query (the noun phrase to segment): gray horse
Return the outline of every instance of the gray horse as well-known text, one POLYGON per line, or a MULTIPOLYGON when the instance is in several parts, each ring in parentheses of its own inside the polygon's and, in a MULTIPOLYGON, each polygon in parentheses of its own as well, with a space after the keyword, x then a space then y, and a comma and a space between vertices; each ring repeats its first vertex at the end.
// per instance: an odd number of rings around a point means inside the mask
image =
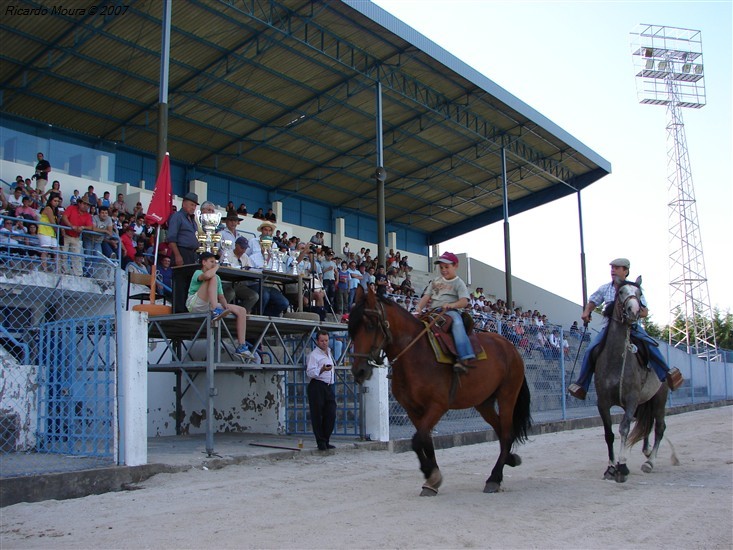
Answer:
POLYGON ((626 449, 644 438, 643 452, 647 459, 641 469, 646 473, 651 472, 666 426, 664 417, 668 391, 667 385, 660 382, 654 372, 644 366, 645 361, 640 360, 637 347, 631 340, 631 326, 638 320, 641 307, 641 276, 635 282, 625 281, 618 290, 615 301, 604 313, 609 317, 605 343, 597 355, 595 384, 597 395, 597 405, 603 424, 609 459, 608 467, 604 474, 604 479, 614 479, 618 482, 625 482, 630 472, 626 464, 626 449), (614 461, 614 435, 612 429, 612 419, 610 408, 617 405, 625 410, 619 426, 620 442, 618 461, 614 461), (653 426, 655 434, 654 446, 649 449, 649 435, 653 426), (630 435, 629 428, 635 416, 636 423, 630 435))

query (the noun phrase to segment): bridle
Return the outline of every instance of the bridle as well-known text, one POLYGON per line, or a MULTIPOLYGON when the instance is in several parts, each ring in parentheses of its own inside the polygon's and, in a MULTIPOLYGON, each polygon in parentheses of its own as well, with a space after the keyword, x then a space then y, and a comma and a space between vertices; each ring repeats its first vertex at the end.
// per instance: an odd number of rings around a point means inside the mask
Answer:
POLYGON ((369 353, 350 353, 353 358, 361 357, 366 359, 369 366, 376 368, 392 365, 406 352, 426 334, 439 317, 437 316, 431 319, 430 323, 425 323, 423 330, 414 337, 393 359, 389 359, 385 350, 392 342, 393 340, 389 322, 386 316, 385 307, 382 302, 377 301, 375 309, 365 307, 363 313, 363 317, 369 319, 374 322, 378 330, 373 330, 374 334, 369 353), (376 342, 381 333, 382 339, 380 343, 376 342))
POLYGON ((392 341, 392 335, 390 329, 389 322, 386 317, 384 306, 381 302, 377 301, 375 308, 364 308, 363 315, 364 319, 370 321, 376 326, 376 330, 370 330, 373 334, 373 339, 368 353, 351 353, 350 355, 355 358, 366 358, 368 365, 374 368, 382 367, 389 363, 385 348, 389 346, 392 341), (381 341, 378 340, 381 334, 381 341))
MULTIPOLYGON (((626 330, 626 334, 621 361, 621 371, 619 381, 619 403, 623 402, 623 390, 624 374, 626 366, 627 352, 636 353, 637 351, 636 345, 631 342, 631 325, 628 323, 629 317, 626 312, 628 302, 633 299, 637 300, 641 308, 641 302, 637 292, 629 295, 620 303, 617 299, 611 319, 625 326, 626 330), (620 308, 622 310, 619 317, 616 310, 620 308)), ((630 283, 627 283, 617 290, 617 296, 623 286, 637 286, 630 283)))
MULTIPOLYGON (((624 325, 628 325, 629 317, 626 312, 628 302, 632 300, 637 300, 641 307, 641 303, 639 297, 636 293, 634 293, 627 296, 624 300, 620 302, 617 300, 612 317, 612 320, 624 325), (620 310, 620 314, 619 314, 617 310, 620 310)), ((629 283, 621 286, 636 286, 629 283)))

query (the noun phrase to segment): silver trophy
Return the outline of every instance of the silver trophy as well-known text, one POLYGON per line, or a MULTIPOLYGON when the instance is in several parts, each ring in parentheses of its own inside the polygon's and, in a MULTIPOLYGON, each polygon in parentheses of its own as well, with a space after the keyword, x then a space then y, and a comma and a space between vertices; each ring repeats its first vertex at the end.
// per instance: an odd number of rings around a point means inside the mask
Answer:
POLYGON ((273 249, 273 238, 270 236, 264 236, 264 235, 260 237, 260 244, 263 257, 264 261, 264 269, 266 270, 275 271, 275 255, 273 249))
POLYGON ((198 229, 197 238, 199 242, 198 253, 209 252, 217 254, 219 248, 218 244, 222 236, 215 234, 221 220, 221 213, 202 213, 200 209, 196 209, 194 216, 198 229))
POLYGON ((287 271, 287 261, 289 256, 287 252, 278 250, 277 255, 278 261, 277 272, 285 274, 287 271))
POLYGON ((219 264, 223 266, 232 266, 232 257, 234 245, 233 241, 228 239, 220 240, 219 249, 221 252, 219 264))
POLYGON ((297 259, 299 255, 299 250, 289 250, 289 254, 291 258, 289 273, 291 275, 295 275, 295 276, 299 275, 298 264, 297 259))

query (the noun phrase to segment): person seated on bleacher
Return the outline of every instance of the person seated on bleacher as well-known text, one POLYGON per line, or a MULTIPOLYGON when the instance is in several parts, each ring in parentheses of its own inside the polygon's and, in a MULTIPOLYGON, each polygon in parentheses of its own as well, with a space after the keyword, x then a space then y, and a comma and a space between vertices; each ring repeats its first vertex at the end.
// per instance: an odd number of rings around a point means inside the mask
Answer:
POLYGON ((160 254, 156 267, 156 280, 163 284, 157 285, 159 293, 164 295, 169 301, 172 301, 173 273, 171 257, 160 254))
POLYGON ((132 218, 130 219, 136 220, 138 216, 141 212, 144 216, 144 210, 141 202, 138 201, 134 207, 132 213, 132 218))
POLYGON ((200 256, 200 268, 195 271, 192 277, 188 292, 186 307, 190 313, 210 313, 212 320, 217 320, 230 313, 234 314, 237 320, 236 327, 238 345, 233 354, 243 358, 252 358, 253 355, 250 346, 246 341, 246 322, 247 312, 243 307, 228 303, 224 295, 220 277, 216 274, 219 268, 215 255, 209 252, 203 252, 200 256))
POLYGON ((400 285, 400 293, 409 298, 411 298, 415 293, 413 286, 412 287, 411 277, 409 273, 407 273, 404 279, 400 285))
POLYGON ((562 349, 562 340, 560 339, 559 330, 557 329, 553 329, 550 335, 549 340, 551 350, 554 357, 559 357, 562 349))
POLYGON ((22 198, 22 202, 21 206, 15 208, 15 217, 27 219, 27 220, 38 221, 40 220, 40 212, 36 209, 31 206, 31 198, 25 194, 22 198))
POLYGON ((150 274, 147 264, 144 252, 140 251, 136 251, 133 261, 128 263, 125 269, 128 273, 137 273, 146 275, 150 274))
POLYGON ((134 261, 137 250, 133 240, 134 228, 127 224, 123 226, 123 229, 119 239, 122 247, 122 264, 121 266, 124 270, 128 264, 134 261))
POLYGON ((517 346, 519 348, 527 355, 527 354, 531 353, 531 348, 530 343, 525 331, 524 326, 524 321, 520 318, 516 324, 515 323, 514 329, 518 339, 517 346))
POLYGON ((379 264, 377 271, 374 276, 374 281, 377 295, 383 297, 387 293, 388 281, 384 266, 379 264))
MULTIPOLYGON (((279 289, 271 283, 267 283, 262 289, 263 293, 260 297, 262 310, 263 314, 274 317, 279 317, 288 310, 290 304, 288 300, 279 289)), ((276 228, 275 224, 265 220, 258 226, 257 231, 260 232, 260 237, 249 240, 249 246, 247 253, 254 269, 265 269, 265 262, 262 250, 261 241, 266 241, 271 240, 276 228)))
MULTIPOLYGON (((242 306, 251 314, 260 298, 259 294, 256 290, 258 284, 254 281, 250 281, 242 280, 241 281, 227 282, 222 283, 226 299, 228 303, 237 303, 242 306)), ((242 269, 249 269, 253 266, 245 251, 250 247, 248 241, 245 237, 241 236, 235 239, 234 246, 231 258, 233 268, 242 269)), ((228 225, 233 222, 229 221, 228 225)))
POLYGON ((9 219, 3 219, 2 225, 0 228, 0 252, 9 252, 15 254, 21 253, 20 245, 25 244, 25 240, 20 241, 20 235, 18 235, 15 229, 13 220, 9 219))
POLYGON ((111 205, 111 209, 117 210, 118 213, 123 213, 127 214, 128 212, 125 200, 124 193, 118 193, 116 201, 111 205))
POLYGON ((16 208, 22 207, 23 203, 22 200, 24 195, 22 189, 16 187, 13 192, 14 193, 7 198, 7 208, 10 214, 14 216, 16 208))

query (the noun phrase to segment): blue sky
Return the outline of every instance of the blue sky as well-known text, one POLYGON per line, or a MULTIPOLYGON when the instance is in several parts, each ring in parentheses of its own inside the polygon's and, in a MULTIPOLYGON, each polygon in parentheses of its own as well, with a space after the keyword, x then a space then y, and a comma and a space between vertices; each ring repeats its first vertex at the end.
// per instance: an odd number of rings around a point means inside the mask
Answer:
MULTIPOLYGON (((382 7, 541 113, 612 163, 612 174, 581 192, 588 285, 589 293, 610 278, 608 261, 621 255, 630 258, 633 277, 641 274, 654 321, 664 326, 669 319, 668 214, 666 131, 667 114, 664 107, 638 104, 631 52, 631 31, 641 23, 701 30, 702 34, 707 104, 703 109, 685 109, 683 113, 702 239, 711 305, 724 311, 733 308, 733 245, 733 159, 732 127, 733 14, 731 2, 570 2, 463 0, 374 0, 382 7)), ((573 196, 510 218, 513 275, 581 304, 580 251, 577 198, 573 196)), ((503 230, 501 222, 442 244, 441 251, 461 252, 499 268, 504 269, 503 230)))

